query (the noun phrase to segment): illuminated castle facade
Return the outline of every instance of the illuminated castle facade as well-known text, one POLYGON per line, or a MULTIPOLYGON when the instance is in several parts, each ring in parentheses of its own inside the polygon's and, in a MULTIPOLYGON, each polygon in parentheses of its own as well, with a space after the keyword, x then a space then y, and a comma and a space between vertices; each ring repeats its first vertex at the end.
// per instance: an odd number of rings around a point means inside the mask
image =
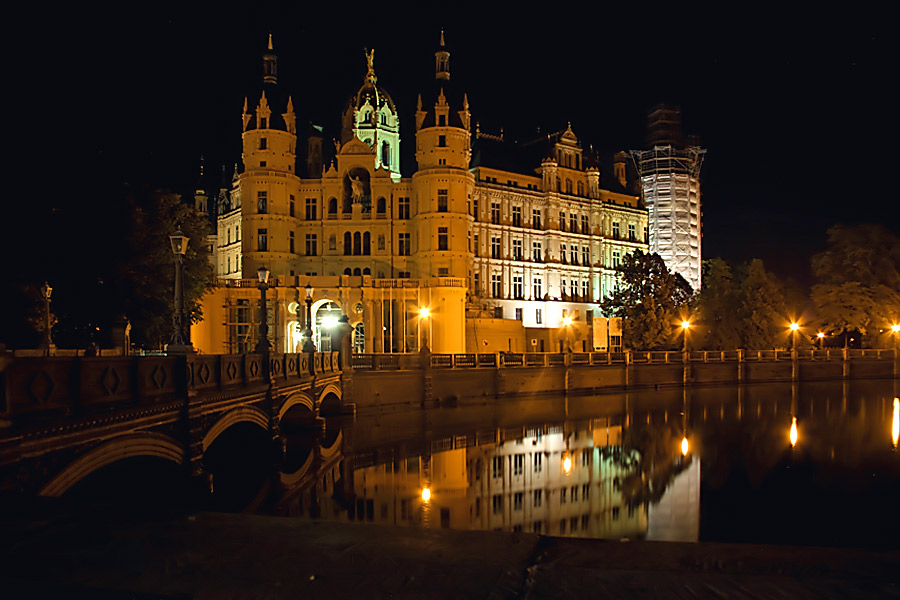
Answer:
POLYGON ((609 176, 602 179, 599 161, 583 148, 570 127, 527 143, 511 143, 498 136, 482 133, 472 118, 467 95, 455 89, 450 80, 450 55, 441 36, 430 91, 419 95, 414 125, 415 171, 410 178, 400 172, 401 126, 396 104, 375 75, 374 52, 368 52, 364 82, 343 107, 340 138, 326 161, 322 130, 312 126, 299 133, 292 101, 277 85, 277 59, 271 42, 263 60, 263 87, 242 109, 243 164, 218 195, 217 232, 212 241, 219 284, 204 300, 204 322, 192 328, 193 343, 206 352, 241 352, 254 346, 259 293, 254 284, 258 267, 270 269, 269 311, 270 335, 277 351, 296 351, 305 325, 305 287, 311 284, 314 342, 325 351, 330 345, 329 327, 339 315, 349 317, 357 352, 413 352, 427 344, 433 352, 551 351, 605 349, 609 340, 592 335, 591 322, 600 317, 598 302, 614 288, 618 262, 633 249, 647 250, 647 214, 628 178, 626 154, 617 154, 609 176))

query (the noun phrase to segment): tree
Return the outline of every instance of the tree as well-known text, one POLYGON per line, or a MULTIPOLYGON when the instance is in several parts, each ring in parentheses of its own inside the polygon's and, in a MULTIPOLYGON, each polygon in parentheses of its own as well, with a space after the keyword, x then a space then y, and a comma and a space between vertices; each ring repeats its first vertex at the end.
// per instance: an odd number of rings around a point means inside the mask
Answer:
POLYGON ((619 271, 619 285, 615 292, 601 303, 601 308, 607 315, 623 317, 623 337, 630 347, 643 350, 674 349, 678 346, 674 327, 682 320, 681 313, 686 310, 692 294, 692 288, 681 275, 671 273, 659 254, 645 254, 638 250, 625 256, 619 271))
POLYGON ((179 195, 167 190, 141 188, 126 190, 123 206, 126 220, 118 244, 123 252, 115 262, 114 286, 118 310, 126 315, 132 324, 132 341, 136 345, 148 348, 159 348, 171 339, 174 307, 174 258, 168 237, 179 228, 190 240, 184 262, 184 287, 185 313, 190 323, 199 321, 202 316, 199 300, 211 283, 213 274, 205 244, 208 227, 206 215, 198 213, 191 205, 183 203, 179 195))
POLYGON ((703 287, 697 296, 697 307, 705 329, 703 347, 712 350, 731 350, 741 346, 741 327, 738 311, 740 289, 735 282, 730 264, 719 258, 704 261, 703 287))
POLYGON ((826 250, 812 257, 812 270, 819 283, 813 286, 811 297, 823 327, 834 332, 858 331, 865 337, 900 320, 900 240, 882 225, 862 225, 851 227, 838 225, 828 230, 828 242, 826 250))
POLYGON ((740 338, 744 347, 750 349, 765 349, 784 345, 786 329, 786 312, 783 286, 775 276, 766 271, 762 259, 753 259, 749 265, 746 276, 740 286, 740 299, 738 305, 738 313, 740 325, 740 338))

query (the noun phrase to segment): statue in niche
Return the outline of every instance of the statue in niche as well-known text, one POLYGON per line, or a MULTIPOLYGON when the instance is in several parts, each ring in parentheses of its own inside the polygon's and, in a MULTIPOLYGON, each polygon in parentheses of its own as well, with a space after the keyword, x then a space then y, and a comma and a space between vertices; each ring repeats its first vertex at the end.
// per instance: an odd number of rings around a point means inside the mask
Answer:
POLYGON ((364 183, 359 176, 354 177, 350 177, 351 190, 351 196, 353 203, 361 203, 364 196, 364 183))

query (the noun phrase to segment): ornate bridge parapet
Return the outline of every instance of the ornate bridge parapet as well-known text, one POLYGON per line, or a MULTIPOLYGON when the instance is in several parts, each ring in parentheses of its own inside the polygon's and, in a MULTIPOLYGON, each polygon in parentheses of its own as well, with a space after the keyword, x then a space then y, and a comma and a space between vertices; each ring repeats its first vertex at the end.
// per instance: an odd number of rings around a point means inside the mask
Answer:
POLYGON ((131 456, 156 456, 184 464, 194 476, 201 474, 203 453, 216 436, 234 423, 248 421, 263 427, 276 439, 280 424, 293 405, 302 406, 310 420, 314 421, 322 404, 339 411, 342 404, 342 374, 338 352, 325 353, 109 357, 15 357, 9 352, 0 354, 0 492, 18 491, 28 494, 59 495, 88 474, 113 461, 131 456))

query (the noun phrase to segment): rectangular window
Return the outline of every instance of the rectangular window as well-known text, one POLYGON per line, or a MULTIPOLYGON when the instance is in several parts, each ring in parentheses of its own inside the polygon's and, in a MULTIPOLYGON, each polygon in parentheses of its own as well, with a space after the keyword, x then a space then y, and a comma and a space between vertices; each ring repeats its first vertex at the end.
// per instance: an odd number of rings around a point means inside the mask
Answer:
POLYGON ((448 227, 439 227, 438 232, 438 249, 443 251, 448 250, 448 227))
POLYGON ((591 262, 590 261, 590 246, 582 246, 581 252, 582 258, 582 264, 586 266, 590 266, 591 262))
POLYGON ((566 264, 567 260, 566 254, 567 250, 567 245, 561 242, 560 247, 560 261, 564 264, 566 264))
POLYGON ((534 466, 534 472, 537 473, 541 472, 542 468, 542 454, 538 452, 534 454, 534 460, 533 458, 534 466))
POLYGON ((518 299, 524 299, 523 276, 521 275, 513 275, 512 280, 513 289, 512 292, 513 298, 518 299))
MULTIPOLYGON (((584 301, 592 301, 589 297, 589 281, 585 279, 586 280, 582 280, 582 297, 584 301)), ((587 320, 590 321, 590 319, 587 320)))
POLYGON ((612 252, 612 267, 615 268, 620 267, 621 257, 620 251, 616 250, 612 252))
POLYGON ((620 235, 620 230, 619 223, 614 221, 613 226, 613 232, 612 234, 614 239, 619 239, 620 235))
POLYGON ((438 189, 438 212, 448 212, 448 189, 438 189))
POLYGON ((500 514, 502 511, 502 495, 496 494, 492 496, 492 506, 493 514, 500 514))
POLYGON ((474 237, 473 241, 474 247, 474 256, 479 258, 480 254, 480 239, 478 234, 475 234, 474 237))
POLYGON ((500 203, 491 203, 491 223, 496 224, 500 223, 500 203))
POLYGON ((565 231, 565 212, 561 211, 560 210, 559 217, 559 228, 561 231, 565 231))
POLYGON ((560 504, 566 504, 567 502, 567 488, 563 487, 561 488, 560 489, 560 504))
POLYGON ((410 197, 400 197, 398 203, 398 219, 410 219, 410 197))
POLYGON ((562 277, 560 280, 560 292, 563 297, 567 296, 568 293, 567 288, 566 280, 562 277))
POLYGON ((581 516, 581 528, 584 532, 588 529, 589 524, 589 515, 586 514, 581 516))
POLYGON ((533 508, 540 508, 542 505, 542 489, 537 489, 539 490, 534 490, 533 495, 533 508))
POLYGON ((446 135, 439 135, 438 142, 438 147, 446 147, 446 135))
POLYGON ((619 517, 620 509, 619 507, 613 507, 612 512, 612 520, 614 521, 618 521, 619 517))
POLYGON ((563 519, 560 522, 560 534, 565 534, 566 532, 566 521, 567 520, 563 519))
POLYGON ((537 308, 535 313, 536 323, 538 325, 542 324, 542 309, 537 308))
POLYGON ((581 452, 581 463, 583 467, 587 467, 591 464, 592 452, 586 450, 581 452))
POLYGON ((501 258, 501 238, 497 237, 491 237, 491 257, 497 259, 501 258))
POLYGON ((259 149, 263 150, 267 149, 267 139, 266 137, 262 137, 261 136, 260 141, 259 149))
POLYGON ((523 508, 524 492, 516 492, 513 497, 514 502, 513 511, 521 511, 523 508))
POLYGON ((577 215, 573 213, 571 213, 569 219, 570 231, 573 232, 577 232, 577 215))
POLYGON ((590 498, 590 484, 586 483, 582 485, 582 497, 583 501, 588 501, 590 498))
POLYGON ((523 454, 514 454, 513 459, 514 475, 519 476, 523 474, 524 469, 525 455, 523 454))
POLYGON ((581 233, 586 234, 591 234, 590 230, 589 219, 587 215, 581 215, 581 233))
POLYGON ((491 294, 493 298, 498 298, 502 297, 501 274, 491 274, 491 294))
POLYGON ((535 534, 541 534, 542 532, 542 521, 535 521, 533 525, 533 530, 535 534))
POLYGON ((534 241, 532 245, 532 257, 535 262, 541 262, 543 257, 542 250, 542 246, 541 242, 534 241))
POLYGON ((521 239, 515 239, 512 241, 513 251, 513 260, 523 260, 523 244, 521 239))
POLYGON ((262 252, 267 251, 267 228, 261 228, 257 230, 258 235, 258 239, 257 250, 262 252))
POLYGON ((305 211, 306 209, 306 220, 317 220, 317 198, 306 198, 305 211))
POLYGON ((295 251, 295 232, 290 230, 289 235, 289 251, 292 255, 295 251))
POLYGON ((476 272, 475 274, 474 272, 474 280, 473 284, 474 288, 474 295, 479 296, 481 292, 480 278, 480 274, 476 272))
POLYGON ((495 306, 494 309, 493 314, 494 318, 499 319, 500 319, 504 318, 503 307, 501 306, 495 306))
POLYGON ((292 218, 293 217, 295 216, 295 199, 293 195, 290 195, 289 206, 289 214, 292 218))
POLYGON ((532 214, 532 227, 536 229, 541 229, 541 210, 537 209, 533 209, 532 214))
POLYGON ((479 219, 479 204, 477 199, 474 199, 472 203, 473 205, 473 216, 476 223, 479 219))
POLYGON ((523 309, 521 308, 515 308, 515 316, 516 320, 521 321, 523 320, 523 309))
POLYGON ((258 191, 257 195, 258 209, 258 214, 267 214, 267 191, 258 191))
POLYGON ((577 502, 578 498, 578 490, 577 486, 572 486, 570 491, 571 501, 573 503, 577 502))
POLYGON ((570 260, 571 264, 576 265, 578 264, 578 248, 575 244, 570 247, 570 260))
POLYGON ((306 234, 305 239, 305 248, 307 256, 317 256, 317 234, 306 234))
POLYGON ((398 256, 409 256, 411 250, 410 233, 398 233, 398 256))
POLYGON ((501 478, 503 471, 503 456, 495 456, 492 460, 492 478, 501 478))
POLYGON ((512 206, 512 225, 516 227, 522 227, 522 208, 519 206, 512 206))
POLYGON ((636 241, 636 229, 634 224, 628 224, 628 232, 629 240, 632 241, 636 241))

